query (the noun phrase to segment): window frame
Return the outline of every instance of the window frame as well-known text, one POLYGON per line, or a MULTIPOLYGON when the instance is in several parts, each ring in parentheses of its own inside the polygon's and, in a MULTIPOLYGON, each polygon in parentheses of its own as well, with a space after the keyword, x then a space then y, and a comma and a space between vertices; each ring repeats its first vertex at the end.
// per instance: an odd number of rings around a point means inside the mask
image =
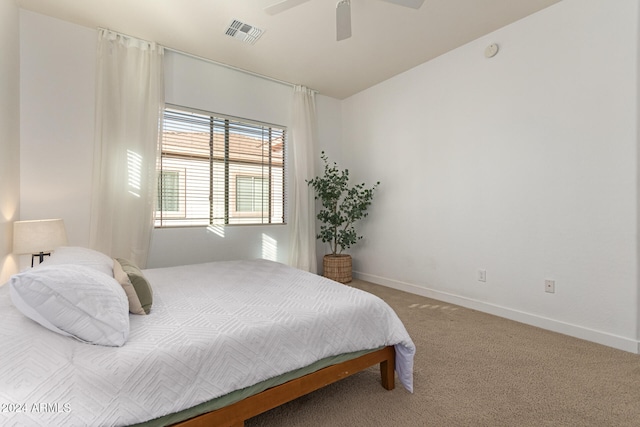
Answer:
POLYGON ((175 202, 178 206, 178 210, 169 210, 159 209, 159 204, 163 203, 162 198, 156 197, 156 212, 162 212, 162 215, 172 218, 186 218, 186 168, 178 168, 168 167, 168 168, 157 171, 158 181, 157 183, 159 192, 161 188, 164 188, 163 182, 161 182, 163 174, 173 174, 177 175, 177 185, 178 195, 176 198, 175 202))
MULTIPOLYGON (((257 204, 256 191, 256 187, 263 187, 259 195, 264 202, 264 189, 266 183, 267 189, 267 193, 269 193, 269 185, 268 178, 256 175, 252 175, 247 173, 236 173, 233 180, 235 185, 235 191, 236 197, 234 201, 234 212, 240 215, 261 213, 262 217, 268 211, 255 209, 257 204), (240 186, 239 180, 245 179, 250 177, 252 191, 251 200, 252 210, 243 210, 238 207, 242 202, 243 197, 238 197, 240 186), (257 181, 261 181, 259 185, 256 185, 257 181)), ((264 206, 264 203, 260 203, 261 206, 264 206)))

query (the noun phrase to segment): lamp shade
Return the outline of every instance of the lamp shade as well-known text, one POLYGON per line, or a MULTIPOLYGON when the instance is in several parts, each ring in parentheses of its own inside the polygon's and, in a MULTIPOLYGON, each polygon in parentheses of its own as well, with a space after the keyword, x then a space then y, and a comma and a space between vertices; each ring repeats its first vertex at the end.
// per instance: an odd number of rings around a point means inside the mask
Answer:
POLYGON ((63 220, 61 219, 48 219, 44 220, 22 221, 14 222, 13 249, 13 253, 18 254, 36 254, 42 252, 50 252, 58 247, 67 245, 67 238, 63 220))

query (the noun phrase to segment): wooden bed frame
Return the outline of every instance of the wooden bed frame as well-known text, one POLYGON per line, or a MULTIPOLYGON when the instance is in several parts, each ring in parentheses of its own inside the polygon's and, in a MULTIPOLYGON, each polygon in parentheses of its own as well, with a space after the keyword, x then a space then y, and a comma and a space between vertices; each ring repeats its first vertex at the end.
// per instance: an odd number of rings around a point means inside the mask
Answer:
POLYGON ((212 426, 227 427, 243 427, 245 420, 274 408, 316 390, 375 365, 379 363, 380 367, 382 386, 388 390, 393 390, 395 386, 395 350, 393 346, 388 346, 381 349, 347 361, 321 369, 312 373, 271 388, 233 404, 179 423, 174 425, 181 427, 208 427, 212 426))

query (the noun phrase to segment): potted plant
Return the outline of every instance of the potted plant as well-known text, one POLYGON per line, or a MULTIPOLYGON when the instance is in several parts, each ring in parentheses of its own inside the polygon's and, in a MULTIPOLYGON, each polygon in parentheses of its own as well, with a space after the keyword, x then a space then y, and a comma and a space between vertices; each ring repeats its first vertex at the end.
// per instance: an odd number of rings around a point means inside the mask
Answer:
POLYGON ((317 238, 330 245, 331 253, 324 256, 323 261, 323 275, 338 282, 347 283, 352 280, 352 259, 350 255, 341 253, 349 248, 363 237, 357 234, 354 225, 357 221, 367 216, 367 209, 372 202, 374 191, 380 183, 378 181, 372 188, 366 188, 364 183, 349 186, 349 169, 339 170, 336 163, 330 164, 323 150, 321 157, 324 163, 324 174, 306 182, 315 189, 315 199, 321 201, 322 207, 316 216, 322 223, 317 238))

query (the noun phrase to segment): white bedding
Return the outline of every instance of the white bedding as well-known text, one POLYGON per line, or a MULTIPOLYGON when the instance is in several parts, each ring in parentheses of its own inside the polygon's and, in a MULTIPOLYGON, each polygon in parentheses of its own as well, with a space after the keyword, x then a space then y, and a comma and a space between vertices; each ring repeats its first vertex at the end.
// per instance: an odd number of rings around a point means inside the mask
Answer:
POLYGON ((7 286, 0 287, 0 425, 84 426, 89 425, 129 425, 179 411, 230 392, 307 365, 329 356, 387 345, 395 345, 397 377, 408 390, 412 391, 414 345, 401 322, 391 308, 379 298, 367 293, 281 264, 263 260, 210 263, 143 271, 154 289, 154 305, 148 316, 131 315, 129 341, 122 347, 106 347, 87 344, 51 332, 22 315, 11 303, 7 286))

